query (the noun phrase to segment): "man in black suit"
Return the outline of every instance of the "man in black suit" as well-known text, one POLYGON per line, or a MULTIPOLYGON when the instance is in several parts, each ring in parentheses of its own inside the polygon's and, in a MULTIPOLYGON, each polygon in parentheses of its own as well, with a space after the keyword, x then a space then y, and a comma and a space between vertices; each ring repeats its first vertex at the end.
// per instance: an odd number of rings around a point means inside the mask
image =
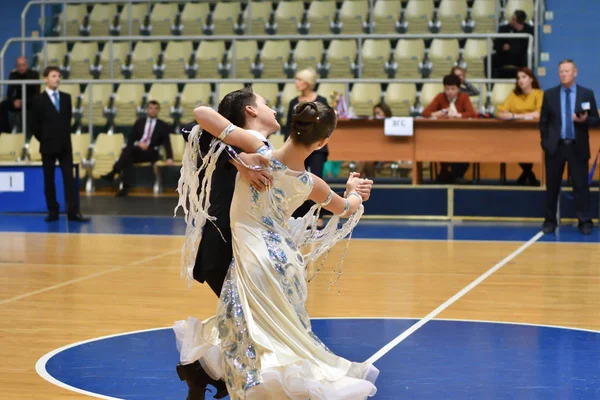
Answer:
MULTIPOLYGON (((492 78, 504 78, 511 79, 516 77, 518 68, 528 66, 528 46, 529 40, 526 38, 505 38, 494 39, 494 48, 495 54, 492 55, 492 78)), ((508 24, 499 27, 498 34, 517 33, 526 33, 534 35, 534 27, 526 23, 527 19, 527 14, 521 10, 516 10, 512 16, 508 24)), ((487 63, 487 56, 484 62, 486 77, 488 76, 487 63)))
MULTIPOLYGON (((21 84, 8 85, 7 95, 6 99, 0 103, 0 132, 11 132, 12 128, 9 119, 9 112, 21 113, 24 107, 26 108, 28 115, 27 128, 31 126, 31 111, 34 99, 39 95, 40 88, 38 84, 31 85, 26 85, 26 104, 23 106, 23 96, 21 84)), ((27 58, 23 56, 19 56, 16 61, 15 69, 10 73, 9 80, 39 80, 39 73, 29 69, 27 58)), ((30 137, 30 132, 27 132, 27 137, 30 137)))
POLYGON ((121 173, 123 185, 122 189, 117 193, 117 197, 122 197, 127 196, 129 188, 131 185, 131 176, 134 163, 155 162, 160 158, 159 151, 159 146, 164 145, 167 158, 166 165, 173 165, 173 154, 169 136, 171 129, 168 124, 157 118, 160 109, 160 105, 157 101, 151 100, 147 106, 147 117, 138 119, 134 124, 132 133, 129 135, 127 144, 111 171, 100 178, 112 183, 116 174, 121 173))
POLYGON ((597 107, 593 91, 576 84, 577 69, 575 63, 568 59, 560 62, 559 69, 560 85, 545 91, 540 118, 540 127, 542 147, 545 152, 546 184, 546 201, 545 220, 543 226, 544 233, 553 233, 557 225, 557 205, 560 192, 565 163, 569 162, 569 169, 573 184, 573 191, 580 231, 584 234, 590 234, 593 227, 590 208, 590 194, 588 178, 588 171, 590 155, 589 136, 589 127, 600 123, 597 107))
MULTIPOLYGON (((208 223, 204 226, 202 238, 198 249, 193 272, 194 279, 201 283, 206 282, 218 298, 233 257, 230 223, 230 211, 237 173, 260 191, 264 191, 272 178, 266 171, 254 171, 233 162, 225 152, 220 156, 212 176, 209 215, 216 217, 214 224, 208 223)), ((268 107, 264 98, 254 92, 249 87, 226 94, 219 106, 217 111, 235 125, 250 130, 268 145, 267 137, 279 129, 275 111, 268 107)), ((203 400, 207 384, 214 385, 217 390, 215 398, 222 398, 228 395, 224 381, 215 381, 206 374, 198 361, 190 364, 176 366, 180 380, 186 380, 189 388, 188 400, 203 400)), ((240 156, 247 165, 267 164, 266 158, 259 155, 240 153, 240 156)), ((214 137, 208 133, 203 133, 200 138, 200 151, 205 156, 214 137)), ((182 131, 186 141, 196 122, 185 125, 182 131)), ((202 181, 205 172, 198 178, 202 181)))
POLYGON ((58 88, 61 76, 59 67, 50 66, 45 69, 43 74, 47 85, 45 91, 35 98, 32 108, 32 133, 40 143, 44 175, 44 188, 47 206, 49 213, 45 221, 49 222, 58 220, 59 206, 56 199, 55 178, 55 164, 58 159, 63 179, 65 197, 67 208, 68 221, 88 222, 90 218, 85 218, 80 214, 78 198, 73 175, 73 163, 71 137, 72 103, 70 94, 60 92, 58 88))

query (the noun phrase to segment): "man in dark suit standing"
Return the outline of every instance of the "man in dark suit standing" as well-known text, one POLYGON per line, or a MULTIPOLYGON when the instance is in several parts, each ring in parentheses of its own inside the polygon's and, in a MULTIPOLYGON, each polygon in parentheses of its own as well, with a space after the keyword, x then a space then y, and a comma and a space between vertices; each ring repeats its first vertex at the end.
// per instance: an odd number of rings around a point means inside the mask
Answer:
MULTIPOLYGON (((0 132, 11 132, 12 128, 9 119, 9 112, 21 113, 24 107, 27 109, 27 127, 31 127, 31 110, 34 98, 38 96, 40 89, 39 84, 26 85, 26 104, 23 104, 22 84, 8 85, 8 87, 6 99, 0 103, 0 132)), ((39 80, 39 73, 30 69, 26 57, 21 56, 16 59, 15 69, 10 73, 9 80, 39 80)), ((28 139, 31 132, 27 132, 28 139)))
POLYGON ((597 107, 593 91, 576 84, 577 69, 575 63, 571 60, 567 59, 560 62, 559 69, 560 85, 545 91, 540 118, 540 127, 542 147, 545 152, 546 184, 546 201, 545 220, 543 226, 544 233, 553 233, 557 225, 557 205, 560 192, 565 163, 569 162, 569 169, 573 184, 573 191, 576 207, 579 231, 584 234, 591 234, 593 226, 590 208, 590 194, 588 178, 588 169, 590 156, 589 135, 589 127, 600 123, 597 107))
POLYGON ((173 165, 173 154, 169 136, 171 129, 168 124, 157 118, 160 108, 160 104, 156 101, 152 100, 148 102, 147 111, 147 117, 138 119, 135 123, 131 134, 129 135, 127 144, 111 171, 100 178, 112 183, 116 174, 121 173, 123 185, 122 189, 117 193, 117 197, 122 197, 127 196, 131 181, 132 169, 134 163, 155 162, 160 158, 159 151, 159 146, 164 145, 167 158, 166 165, 173 165))
POLYGON ((68 221, 88 222, 90 218, 84 218, 80 213, 77 193, 73 173, 73 163, 71 139, 71 130, 72 108, 71 96, 58 90, 61 77, 60 70, 55 66, 48 66, 44 71, 43 75, 47 85, 45 91, 35 98, 32 108, 32 133, 40 143, 44 175, 44 190, 48 211, 47 222, 58 220, 59 206, 56 199, 55 176, 55 164, 57 159, 62 173, 65 197, 68 221))

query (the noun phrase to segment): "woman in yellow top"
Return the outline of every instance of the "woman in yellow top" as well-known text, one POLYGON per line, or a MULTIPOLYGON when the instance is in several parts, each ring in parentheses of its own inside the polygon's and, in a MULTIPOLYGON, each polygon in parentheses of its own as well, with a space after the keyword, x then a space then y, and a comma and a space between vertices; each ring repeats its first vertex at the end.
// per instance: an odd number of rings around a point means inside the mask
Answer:
MULTIPOLYGON (((499 113, 498 117, 505 120, 522 119, 539 120, 543 97, 543 92, 540 88, 539 83, 532 70, 523 66, 518 71, 515 88, 508 96, 503 105, 498 107, 499 113)), ((528 163, 520 163, 523 172, 518 178, 517 183, 521 184, 536 185, 540 184, 532 170, 534 164, 528 163)))

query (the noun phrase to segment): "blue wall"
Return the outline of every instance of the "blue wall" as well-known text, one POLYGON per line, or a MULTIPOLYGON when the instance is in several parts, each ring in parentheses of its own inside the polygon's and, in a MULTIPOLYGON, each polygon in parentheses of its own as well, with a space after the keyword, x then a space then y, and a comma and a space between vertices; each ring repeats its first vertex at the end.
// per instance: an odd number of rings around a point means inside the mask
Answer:
POLYGON ((558 84, 558 63, 561 59, 570 58, 578 64, 578 73, 577 82, 581 85, 593 89, 596 95, 597 102, 600 95, 600 55, 598 39, 600 32, 597 19, 600 14, 600 0, 546 0, 546 7, 548 11, 553 11, 554 19, 546 22, 552 26, 552 33, 540 35, 542 52, 550 52, 550 58, 548 62, 541 63, 540 65, 546 67, 547 73, 545 77, 541 77, 541 84, 544 89, 554 86, 558 84))
MULTIPOLYGON (((1 9, 0 21, 2 28, 0 31, 0 42, 3 46, 7 39, 21 36, 21 14, 28 0, 0 0, 2 4, 1 9)), ((14 68, 15 59, 21 54, 21 47, 20 43, 12 43, 5 54, 4 68, 5 74, 4 79, 8 79, 9 72, 14 68)), ((39 30, 40 5, 31 6, 27 14, 26 35, 31 36, 32 31, 39 30)), ((32 45, 28 44, 26 53, 27 57, 32 55, 32 45)), ((47 16, 50 11, 50 7, 46 6, 47 16)))

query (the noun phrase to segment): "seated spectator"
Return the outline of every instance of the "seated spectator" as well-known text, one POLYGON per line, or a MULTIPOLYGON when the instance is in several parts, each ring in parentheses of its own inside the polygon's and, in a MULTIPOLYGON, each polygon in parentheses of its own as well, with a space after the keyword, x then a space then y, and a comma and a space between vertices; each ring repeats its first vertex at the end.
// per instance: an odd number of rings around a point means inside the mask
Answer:
POLYGON ((451 74, 455 74, 460 78, 461 82, 460 91, 466 93, 470 96, 477 96, 481 93, 475 86, 470 83, 466 82, 466 69, 458 66, 454 66, 451 70, 451 74))
POLYGON ((438 94, 422 113, 422 117, 447 118, 476 118, 479 114, 474 110, 468 94, 460 91, 461 79, 455 74, 447 75, 443 78, 444 92, 438 94))
MULTIPOLYGON (((437 95, 428 107, 423 111, 422 116, 425 117, 458 119, 461 118, 476 118, 479 114, 474 110, 468 94, 460 91, 461 81, 456 74, 447 75, 443 78, 444 92, 437 95)), ((469 163, 441 163, 441 170, 437 178, 440 183, 454 183, 458 180, 463 178, 468 168, 469 163)))
MULTIPOLYGON (((528 50, 528 38, 499 38, 494 40, 494 48, 495 54, 492 55, 492 78, 514 78, 518 69, 527 66, 528 50)), ((499 27, 498 33, 528 33, 534 36, 534 27, 526 23, 527 19, 527 14, 521 10, 516 10, 508 24, 499 27)), ((488 75, 487 66, 486 68, 486 78, 488 75)), ((484 65, 487 65, 487 56, 484 65)))
MULTIPOLYGON (((22 86, 21 84, 8 85, 7 95, 6 99, 0 103, 0 132, 12 132, 12 127, 10 121, 10 112, 21 113, 23 108, 22 99, 23 99, 22 86)), ((29 68, 27 57, 21 56, 17 58, 15 68, 9 75, 9 80, 39 80, 39 73, 30 69, 29 68)), ((26 85, 26 108, 29 121, 32 115, 31 110, 34 98, 40 93, 40 84, 26 85)), ((26 126, 31 126, 30 120, 26 126)), ((28 131, 27 137, 31 136, 28 131)))
MULTIPOLYGON (((519 69, 514 90, 509 94, 503 105, 498 107, 498 117, 505 120, 522 119, 526 119, 539 120, 543 97, 543 92, 540 88, 538 81, 531 69, 523 67, 519 69)), ((520 163, 523 172, 516 181, 520 184, 537 185, 539 184, 535 175, 532 170, 534 164, 526 163, 520 163)))
POLYGON ((127 144, 111 171, 100 178, 106 181, 112 183, 116 174, 121 174, 123 186, 121 190, 117 193, 117 197, 124 197, 128 195, 128 191, 131 185, 132 168, 134 163, 155 162, 160 158, 159 151, 159 146, 164 145, 166 151, 167 161, 167 165, 173 165, 173 155, 169 136, 171 129, 168 124, 157 118, 160 108, 160 104, 156 101, 152 100, 148 102, 147 111, 147 117, 138 119, 134 124, 132 133, 129 135, 127 144))

